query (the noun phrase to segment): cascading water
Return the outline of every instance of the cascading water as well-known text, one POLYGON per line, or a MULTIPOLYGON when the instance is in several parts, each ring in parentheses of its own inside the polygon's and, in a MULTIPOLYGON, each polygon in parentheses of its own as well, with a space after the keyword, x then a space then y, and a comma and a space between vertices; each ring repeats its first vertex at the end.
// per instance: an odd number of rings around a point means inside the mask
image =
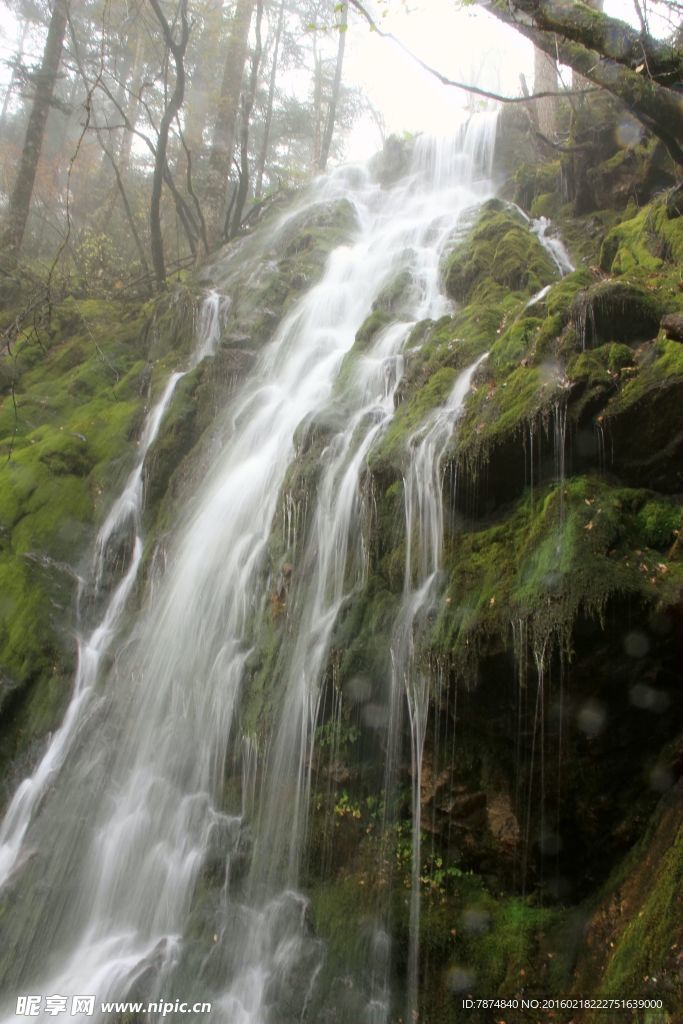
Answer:
MULTIPOLYGON (((98 533, 87 579, 79 578, 78 605, 87 588, 94 588, 96 597, 102 589, 102 578, 112 540, 130 525, 133 530, 128 566, 106 605, 102 618, 89 634, 77 636, 78 659, 72 697, 62 723, 51 739, 33 774, 20 785, 10 804, 0 827, 0 888, 7 880, 16 866, 33 813, 68 754, 92 695, 102 660, 116 635, 126 603, 137 579, 143 552, 141 516, 143 507, 143 472, 147 453, 157 437, 161 423, 178 384, 189 370, 172 373, 160 397, 149 412, 141 435, 137 462, 98 533)), ((215 292, 210 292, 202 304, 196 349, 191 361, 190 370, 213 351, 218 340, 225 301, 215 292)))
MULTIPOLYGON (((80 722, 60 761, 55 788, 16 844, 36 851, 12 880, 27 892, 5 985, 25 991, 92 993, 99 999, 198 993, 213 1002, 211 1020, 234 1024, 300 1020, 313 995, 324 952, 307 925, 307 901, 296 889, 306 839, 313 753, 324 673, 336 620, 364 578, 364 469, 368 455, 392 420, 406 343, 415 321, 442 316, 450 307, 438 284, 440 257, 464 213, 493 193, 488 176, 496 118, 488 114, 448 143, 418 140, 412 173, 392 190, 382 191, 364 170, 340 171, 314 185, 308 203, 351 202, 359 222, 356 240, 332 252, 321 281, 291 308, 216 429, 218 453, 167 558, 167 568, 117 656, 101 699, 80 722), (317 492, 290 604, 291 643, 272 682, 274 698, 273 734, 264 746, 239 731, 239 715, 247 661, 264 614, 263 592, 269 541, 299 431, 313 423, 326 433, 317 492), (215 928, 199 961, 188 951, 197 876, 213 857, 228 863, 215 928), (402 274, 407 278, 399 320, 377 333, 363 353, 350 352, 357 332, 380 295, 402 274), (244 785, 240 814, 228 814, 222 800, 226 763, 241 753, 244 785), (250 870, 241 865, 252 843, 250 870)), ((407 537, 418 536, 416 567, 409 544, 405 591, 395 630, 394 669, 410 712, 419 816, 419 763, 426 711, 420 681, 407 670, 414 619, 429 597, 440 559, 440 461, 474 367, 461 376, 450 400, 419 433, 406 483, 407 537)), ((142 463, 179 378, 176 374, 147 423, 140 461, 102 530, 113 535, 129 517, 139 520, 142 463)), ((388 935, 378 928, 363 1011, 368 1022, 388 1020, 388 935)), ((128 572, 109 605, 112 617, 101 624, 107 640, 89 640, 97 666, 111 642, 140 561, 136 543, 128 572)), ((219 323, 219 299, 205 307, 206 323, 219 323)), ((418 946, 414 937, 410 989, 415 987, 418 946)), ((290 213, 263 240, 269 244, 290 218, 290 213)), ((218 291, 229 291, 229 281, 216 279, 218 291)), ((3 1019, 14 1020, 10 1004, 3 1019)))
MULTIPOLYGON (((459 375, 446 404, 432 413, 428 420, 409 440, 410 465, 404 481, 406 531, 406 552, 404 592, 392 643, 392 728, 398 732, 402 699, 406 700, 411 738, 412 799, 412 855, 410 921, 410 947, 408 953, 408 1019, 418 1010, 417 992, 418 983, 421 851, 421 808, 422 764, 429 700, 430 673, 416 662, 414 641, 419 622, 433 605, 436 596, 443 544, 442 462, 476 370, 485 357, 484 354, 459 375)), ((389 746, 395 748, 399 742, 396 738, 389 746)))

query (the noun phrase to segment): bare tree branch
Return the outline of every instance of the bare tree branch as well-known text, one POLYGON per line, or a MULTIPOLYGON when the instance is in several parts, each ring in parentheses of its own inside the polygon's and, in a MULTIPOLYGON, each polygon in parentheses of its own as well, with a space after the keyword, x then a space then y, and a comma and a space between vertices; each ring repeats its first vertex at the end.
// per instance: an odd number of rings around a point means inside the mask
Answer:
POLYGON ((500 102, 512 104, 525 104, 531 100, 554 96, 564 97, 568 95, 581 95, 595 90, 589 89, 560 91, 549 91, 534 93, 529 96, 518 96, 514 97, 506 96, 481 88, 472 84, 451 79, 429 65, 414 53, 395 35, 381 29, 373 18, 359 0, 349 0, 350 5, 356 9, 371 27, 372 31, 376 33, 381 37, 392 41, 417 64, 443 84, 460 89, 469 93, 500 102))

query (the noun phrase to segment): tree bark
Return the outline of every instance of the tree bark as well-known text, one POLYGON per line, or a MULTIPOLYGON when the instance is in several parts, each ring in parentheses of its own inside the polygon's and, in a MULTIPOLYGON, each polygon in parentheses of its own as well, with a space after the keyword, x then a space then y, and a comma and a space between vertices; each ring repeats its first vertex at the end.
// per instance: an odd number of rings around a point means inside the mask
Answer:
POLYGON ((328 160, 332 140, 341 85, 343 63, 348 22, 348 3, 343 3, 341 9, 341 20, 338 27, 339 35, 337 57, 333 85, 322 142, 319 163, 319 169, 324 172, 328 160))
MULTIPOLYGON (((114 173, 117 191, 120 196, 126 217, 138 254, 141 267, 146 277, 150 276, 145 250, 138 232, 134 216, 130 205, 121 173, 111 149, 105 141, 105 136, 98 121, 94 106, 90 108, 93 125, 99 145, 110 164, 114 173)), ((93 83, 89 81, 86 70, 82 61, 77 38, 72 21, 69 17, 70 38, 73 54, 80 77, 88 95, 92 96, 94 89, 93 83)), ((110 204, 109 215, 113 209, 115 198, 110 204)))
POLYGON ((248 86, 243 97, 240 128, 240 176, 229 234, 231 238, 239 232, 242 215, 248 192, 249 179, 248 143, 250 118, 256 93, 258 78, 258 73, 262 51, 261 29, 263 9, 263 0, 256 0, 257 15, 256 20, 256 43, 252 59, 251 68, 248 86))
POLYGON ((624 23, 580 3, 558 0, 516 0, 511 4, 506 0, 492 0, 488 8, 494 15, 526 36, 539 48, 580 74, 590 82, 605 89, 623 101, 627 108, 654 134, 662 140, 674 161, 683 166, 683 147, 681 127, 683 123, 683 96, 673 86, 683 74, 683 52, 674 46, 641 36, 624 23))
MULTIPOLYGON (((559 87, 556 63, 550 56, 535 46, 534 51, 534 92, 557 92, 559 87)), ((537 116, 538 126, 541 133, 551 139, 557 130, 558 98, 551 96, 547 96, 541 99, 533 101, 537 116)))
POLYGON ((220 4, 205 9, 203 28, 196 49, 199 55, 193 70, 188 76, 188 86, 185 107, 186 113, 184 129, 185 142, 197 166, 203 146, 204 133, 211 108, 212 98, 214 92, 216 71, 220 58, 221 24, 222 14, 220 4))
POLYGON ((161 27, 168 50, 173 57, 175 68, 175 86, 161 119, 155 155, 150 211, 150 226, 152 259, 157 290, 164 291, 166 284, 166 276, 161 226, 160 209, 163 179, 167 171, 166 158, 170 125, 177 115, 183 102, 185 83, 184 56, 189 36, 189 28, 187 18, 187 0, 180 0, 179 10, 181 25, 180 41, 176 43, 170 27, 160 6, 159 0, 149 0, 161 27))
POLYGON ((230 28, 212 147, 209 157, 205 194, 207 214, 207 229, 210 248, 215 248, 223 241, 228 182, 230 175, 242 81, 248 53, 248 38, 254 0, 238 0, 230 28))
POLYGON ((313 118, 314 122, 313 145, 313 151, 311 165, 313 169, 319 168, 322 146, 322 79, 323 75, 322 60, 318 51, 316 38, 314 34, 313 46, 314 81, 313 94, 313 118))
POLYGON ((27 129, 16 181, 10 199, 6 229, 2 241, 3 247, 13 259, 17 257, 23 242, 47 121, 61 58, 67 23, 67 11, 66 0, 55 0, 44 50, 33 103, 27 129))
POLYGON ((284 21, 285 0, 281 0, 279 11, 269 83, 269 87, 266 112, 264 123, 262 146, 259 155, 255 191, 255 197, 258 201, 262 195, 263 181, 268 152, 270 131, 272 122, 275 89, 277 76, 279 50, 284 21))
POLYGON ((144 64, 143 57, 143 42, 144 36, 141 30, 137 38, 132 72, 129 99, 127 106, 127 120, 132 127, 124 128, 118 160, 119 171, 124 182, 128 174, 134 131, 139 116, 140 106, 140 92, 142 85, 144 64))
POLYGON ((18 76, 17 71, 22 61, 25 42, 29 27, 29 22, 27 18, 22 24, 22 28, 19 46, 14 58, 12 72, 9 82, 7 86, 3 102, 2 111, 0 115, 0 138, 4 133, 6 118, 9 105, 18 76))

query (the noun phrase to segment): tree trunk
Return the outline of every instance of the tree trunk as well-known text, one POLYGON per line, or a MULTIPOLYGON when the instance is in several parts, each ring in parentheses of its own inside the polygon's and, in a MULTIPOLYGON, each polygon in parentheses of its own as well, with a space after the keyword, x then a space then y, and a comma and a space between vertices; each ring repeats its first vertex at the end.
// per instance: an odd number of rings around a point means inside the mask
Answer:
POLYGON ((39 73, 16 181, 10 198, 7 224, 2 243, 4 249, 15 259, 21 248, 25 232, 49 111, 61 58, 67 22, 66 0, 55 0, 39 73))
POLYGON ((249 173, 248 150, 249 123, 255 97, 258 79, 258 73, 262 51, 261 28, 263 9, 263 0, 256 0, 257 7, 256 28, 256 43, 252 59, 249 82, 243 98, 241 114, 240 135, 240 176, 231 223, 228 236, 232 237, 238 233, 240 228, 242 215, 249 188, 249 173))
MULTIPOLYGON (((578 91, 589 86, 591 84, 585 78, 572 68, 571 84, 572 82, 572 89, 578 91)), ((602 12, 604 5, 604 0, 583 0, 588 6, 597 11, 602 12)))
POLYGON ((161 119, 155 155, 150 212, 151 248, 157 291, 165 290, 166 277, 160 214, 160 208, 163 178, 167 171, 166 158, 170 125, 177 115, 183 102, 185 83, 184 56, 189 36, 189 29, 187 21, 187 0, 180 0, 181 37, 179 43, 175 42, 169 25, 157 0, 149 0, 162 30, 168 50, 173 57, 175 66, 175 86, 161 119))
POLYGON ((139 117, 140 103, 139 97, 142 84, 144 63, 143 58, 143 33, 139 32, 137 39, 131 79, 130 97, 127 106, 127 117, 130 127, 124 128, 118 159, 118 167, 122 180, 126 180, 128 173, 134 134, 133 130, 136 126, 139 117))
POLYGON ((223 241, 227 192, 234 146, 235 132, 242 82, 248 51, 248 38, 254 0, 237 0, 235 12, 231 23, 212 146, 209 158, 205 195, 207 212, 207 230, 210 247, 215 248, 223 241))
POLYGON ((272 119, 275 89, 277 74, 279 50, 284 19, 285 0, 281 0, 279 11, 269 83, 269 88, 262 143, 258 161, 255 191, 255 198, 259 200, 262 194, 263 180, 268 152, 270 131, 272 119))
POLYGON ((186 146, 190 150, 195 168, 198 166, 203 145, 204 132, 211 107, 212 95, 215 96, 215 73, 220 59, 221 15, 220 4, 205 11, 204 26, 196 48, 200 56, 192 74, 188 78, 188 88, 185 106, 186 112, 184 130, 184 138, 186 146))
POLYGON ((681 125, 683 121, 683 97, 674 86, 683 74, 683 53, 670 45, 642 35, 625 23, 591 9, 585 4, 543 0, 491 0, 487 9, 502 21, 511 25, 549 55, 568 65, 590 82, 605 89, 620 99, 641 123, 663 141, 673 160, 683 166, 683 145, 681 141, 681 125), (642 73, 647 65, 648 73, 642 73))
POLYGON ((14 58, 14 64, 9 82, 7 86, 3 102, 2 111, 0 118, 0 138, 4 133, 6 118, 9 105, 17 79, 17 69, 23 59, 24 46, 29 27, 28 19, 23 22, 19 46, 14 58))
POLYGON ((348 22, 348 3, 343 3, 341 9, 341 21, 338 27, 339 35, 337 56, 334 79, 322 143, 319 161, 319 169, 324 172, 329 157, 341 85, 343 63, 348 22))
POLYGON ((314 36, 313 47, 314 72, 313 107, 314 132, 313 139, 313 149, 311 165, 315 170, 319 167, 322 150, 322 81, 323 75, 322 60, 318 51, 316 41, 314 36))
MULTIPOLYGON (((557 67, 554 59, 535 46, 534 51, 534 92, 557 92, 559 88, 557 67)), ((533 101, 535 106, 539 130, 547 138, 552 139, 557 129, 558 103, 558 96, 546 96, 541 99, 533 101)))
MULTIPOLYGON (((149 277, 150 273, 143 244, 139 234, 125 188, 124 182, 115 158, 98 121, 94 104, 91 108, 92 123, 99 145, 110 164, 114 173, 117 191, 120 196, 128 224, 137 250, 140 263, 145 277, 149 277)), ((93 85, 89 79, 81 58, 80 50, 72 22, 69 21, 72 51, 81 80, 87 93, 92 95, 93 85)), ((110 205, 110 214, 114 207, 115 198, 110 205)))

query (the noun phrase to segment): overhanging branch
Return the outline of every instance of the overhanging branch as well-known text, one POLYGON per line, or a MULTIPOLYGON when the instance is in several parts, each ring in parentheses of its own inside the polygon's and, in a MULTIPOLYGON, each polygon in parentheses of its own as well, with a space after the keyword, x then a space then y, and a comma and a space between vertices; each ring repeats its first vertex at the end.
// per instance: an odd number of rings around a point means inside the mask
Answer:
POLYGON ((444 85, 457 88, 472 94, 496 101, 508 104, 525 104, 532 100, 540 99, 548 97, 565 97, 571 95, 583 94, 594 91, 590 89, 555 91, 543 91, 534 93, 528 96, 506 96, 474 85, 449 78, 428 64, 414 53, 397 37, 392 33, 382 30, 370 14, 359 0, 349 0, 350 5, 364 18, 374 32, 383 38, 391 40, 413 61, 444 85))

